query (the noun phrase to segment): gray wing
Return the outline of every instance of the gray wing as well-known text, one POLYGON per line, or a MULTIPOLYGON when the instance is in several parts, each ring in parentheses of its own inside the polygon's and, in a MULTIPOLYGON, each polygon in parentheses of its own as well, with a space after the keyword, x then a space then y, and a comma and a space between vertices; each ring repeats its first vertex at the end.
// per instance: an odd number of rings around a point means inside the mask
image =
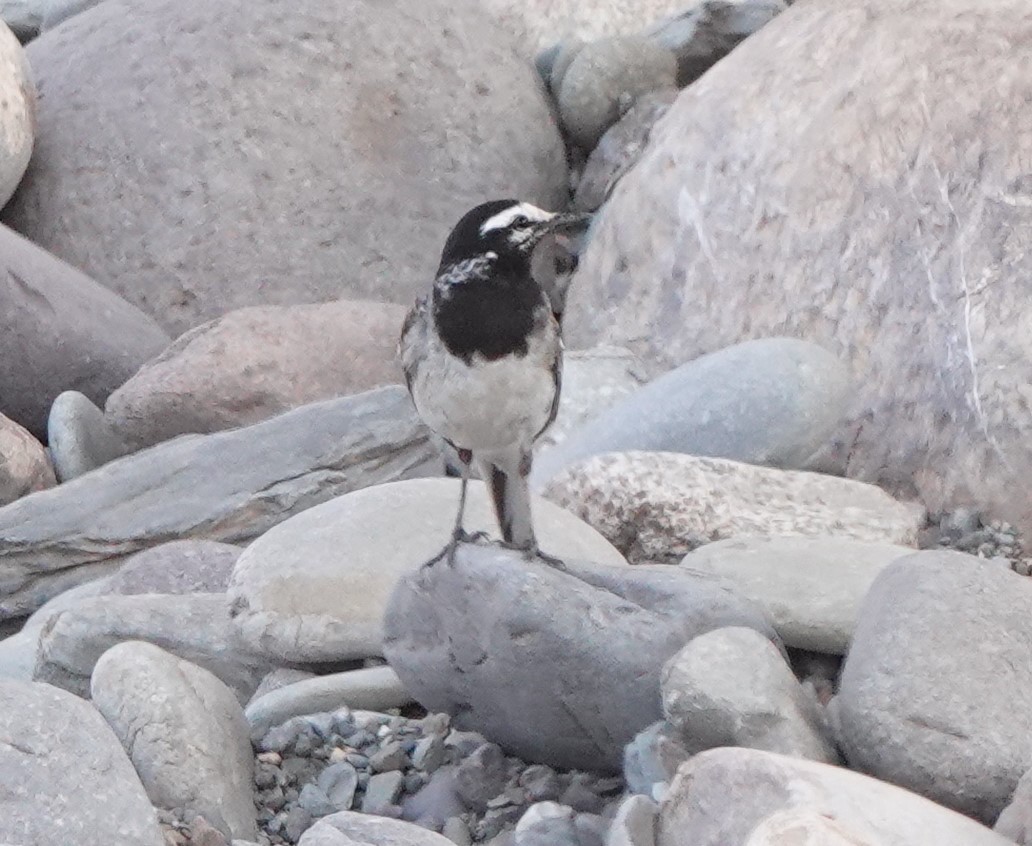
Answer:
POLYGON ((427 336, 429 315, 427 297, 419 298, 407 315, 403 323, 398 344, 398 352, 407 386, 410 393, 424 353, 427 347, 427 336))
POLYGON ((562 383, 563 346, 557 318, 548 309, 542 309, 542 319, 555 323, 554 344, 552 351, 552 359, 550 365, 550 372, 554 385, 554 394, 548 420, 534 436, 535 441, 550 427, 556 418, 559 408, 562 383))

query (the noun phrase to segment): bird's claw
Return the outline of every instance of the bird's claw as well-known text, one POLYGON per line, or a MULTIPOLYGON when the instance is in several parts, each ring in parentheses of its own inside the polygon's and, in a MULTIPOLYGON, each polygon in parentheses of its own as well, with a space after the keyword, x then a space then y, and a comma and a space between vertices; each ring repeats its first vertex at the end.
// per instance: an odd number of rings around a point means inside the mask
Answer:
POLYGON ((503 541, 498 543, 500 547, 521 553, 525 560, 530 561, 539 560, 552 567, 563 572, 567 572, 567 566, 561 559, 543 552, 536 545, 528 547, 509 543, 503 541))
POLYGON ((423 568, 430 568, 444 559, 449 566, 453 566, 459 543, 475 544, 480 542, 488 537, 487 533, 483 531, 468 533, 461 528, 452 537, 444 548, 437 554, 423 564, 423 568))

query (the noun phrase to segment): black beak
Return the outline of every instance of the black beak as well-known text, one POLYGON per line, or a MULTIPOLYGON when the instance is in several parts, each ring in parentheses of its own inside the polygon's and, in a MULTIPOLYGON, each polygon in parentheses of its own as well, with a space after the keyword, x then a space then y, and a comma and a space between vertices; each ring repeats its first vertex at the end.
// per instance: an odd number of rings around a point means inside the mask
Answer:
POLYGON ((589 213, 575 212, 558 214, 546 223, 546 231, 552 235, 560 246, 574 256, 578 256, 583 250, 587 242, 587 238, 594 215, 589 213))

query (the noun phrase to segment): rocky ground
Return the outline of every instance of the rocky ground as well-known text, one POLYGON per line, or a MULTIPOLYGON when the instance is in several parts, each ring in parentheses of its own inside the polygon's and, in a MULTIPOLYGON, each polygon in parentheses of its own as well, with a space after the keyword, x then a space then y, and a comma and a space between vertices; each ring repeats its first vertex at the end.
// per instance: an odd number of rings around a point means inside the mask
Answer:
MULTIPOLYGON (((450 846, 838 846, 999 846, 1032 843, 1032 614, 1032 426, 1028 396, 1029 158, 1028 10, 1016 0, 889 1, 679 0, 426 0, 416 5, 317 0, 20 0, 0 5, 0 266, 0 843, 16 846, 450 846), (531 481, 536 534, 561 570, 482 541, 462 546, 453 566, 420 567, 445 544, 459 491, 440 444, 416 417, 394 351, 404 311, 431 279, 443 237, 466 208, 498 195, 597 214, 568 291, 556 292, 566 340, 559 418, 538 444, 531 481)), ((465 528, 497 534, 484 484, 472 481, 465 528)))

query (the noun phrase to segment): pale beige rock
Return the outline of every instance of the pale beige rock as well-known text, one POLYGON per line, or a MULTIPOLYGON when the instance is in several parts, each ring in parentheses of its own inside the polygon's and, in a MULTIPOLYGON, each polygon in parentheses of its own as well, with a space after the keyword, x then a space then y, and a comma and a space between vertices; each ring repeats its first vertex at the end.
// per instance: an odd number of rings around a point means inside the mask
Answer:
POLYGON ((21 44, 6 24, 0 24, 0 122, 0 208, 7 202, 15 191, 27 168, 33 151, 36 126, 37 96, 32 74, 21 44))
POLYGON ((1032 230, 1032 136, 1027 130, 1032 76, 1014 70, 1032 59, 1032 22, 1026 0, 816 0, 795 3, 684 91, 655 129, 646 152, 618 186, 602 214, 570 289, 565 319, 566 339, 572 348, 606 342, 628 345, 658 371, 747 339, 782 333, 818 343, 848 363, 859 384, 840 441, 849 476, 905 491, 916 490, 930 511, 972 504, 1032 532, 1032 498, 1022 495, 1032 474, 1032 399, 1028 376, 1032 362, 1032 314, 1027 307, 1032 258, 1024 233, 1032 230))
POLYGON ((1011 842, 964 816, 900 788, 839 767, 760 751, 736 748, 720 748, 701 753, 682 765, 661 805, 657 826, 657 846, 739 846, 746 843, 753 830, 771 815, 781 811, 800 810, 833 818, 838 825, 863 838, 857 846, 1014 846, 1011 842))
MULTIPOLYGON (((236 565, 228 593, 239 638, 253 649, 284 661, 332 661, 381 655, 384 611, 397 582, 438 553, 448 540, 458 504, 459 479, 413 479, 365 488, 311 509, 266 532, 245 550, 236 565)), ((535 526, 542 550, 559 557, 597 562, 602 565, 625 565, 622 555, 595 530, 566 511, 536 496, 533 502, 535 526)), ((485 485, 476 480, 470 483, 465 522, 466 531, 486 531, 496 538, 499 534, 485 485)))
POLYGON ((707 542, 749 534, 774 534, 815 537, 826 536, 914 546, 927 514, 919 504, 898 501, 872 485, 809 472, 780 470, 724 460, 661 452, 628 452, 600 455, 562 471, 545 487, 544 496, 590 523, 631 560, 678 557, 707 542))
POLYGON ((753 831, 745 842, 745 846, 880 846, 881 841, 877 841, 855 834, 829 816, 817 812, 804 810, 778 812, 763 820, 753 831))
POLYGON ((108 421, 134 450, 186 433, 207 433, 256 423, 304 404, 360 392, 384 385, 404 382, 396 356, 397 341, 406 307, 384 303, 345 300, 311 305, 240 308, 184 334, 156 358, 144 365, 131 379, 109 397, 105 408, 108 421))
POLYGON ((0 414, 0 505, 4 505, 30 493, 52 487, 56 484, 54 470, 42 444, 20 425, 0 414))

